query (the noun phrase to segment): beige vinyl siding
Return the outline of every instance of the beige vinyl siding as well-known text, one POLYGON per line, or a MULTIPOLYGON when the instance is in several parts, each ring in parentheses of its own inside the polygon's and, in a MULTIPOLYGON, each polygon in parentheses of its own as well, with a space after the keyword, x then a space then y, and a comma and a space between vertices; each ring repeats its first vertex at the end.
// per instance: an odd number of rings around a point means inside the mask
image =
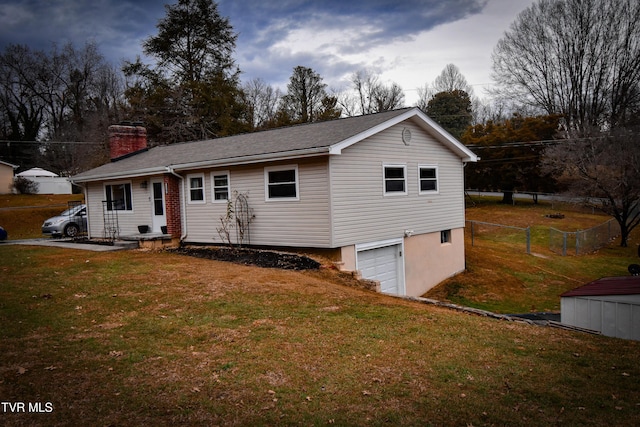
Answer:
POLYGON ((436 232, 442 230, 464 227, 464 199, 463 166, 459 158, 419 127, 409 122, 404 122, 345 149, 341 155, 331 157, 330 162, 332 185, 333 232, 332 243, 335 247, 401 237, 407 229, 416 234, 436 232), (393 165, 406 165, 407 177, 407 195, 384 196, 383 169, 384 164, 393 165), (419 194, 419 165, 438 166, 438 194, 419 194), (406 146, 402 140, 402 132, 405 127, 410 129, 412 136, 410 144, 406 146))
POLYGON ((14 171, 13 167, 0 163, 0 194, 11 194, 13 189, 14 171))
POLYGON ((151 216, 152 212, 151 201, 151 190, 150 179, 158 177, 151 178, 138 178, 117 180, 92 183, 88 183, 86 192, 89 218, 89 231, 92 238, 104 238, 104 225, 102 201, 106 200, 105 189, 105 185, 116 183, 122 183, 126 182, 131 184, 132 200, 132 211, 122 210, 117 210, 118 223, 121 236, 127 235, 138 234, 138 225, 147 225, 151 226, 151 216), (143 188, 142 181, 147 183, 147 188, 143 188))
MULTIPOLYGON (((255 217, 250 225, 250 244, 257 245, 303 247, 330 247, 329 195, 328 186, 328 162, 326 158, 269 163, 240 167, 223 168, 229 172, 230 191, 248 194, 249 207, 253 210, 255 217), (298 177, 299 200, 265 200, 264 167, 297 165, 298 177)), ((211 173, 220 172, 216 169, 194 171, 205 173, 205 193, 208 203, 201 205, 187 204, 186 213, 188 225, 186 241, 201 243, 221 243, 222 240, 216 229, 221 223, 219 219, 225 215, 227 205, 221 202, 211 203, 211 173)), ((232 242, 236 242, 234 229, 231 234, 232 242)))

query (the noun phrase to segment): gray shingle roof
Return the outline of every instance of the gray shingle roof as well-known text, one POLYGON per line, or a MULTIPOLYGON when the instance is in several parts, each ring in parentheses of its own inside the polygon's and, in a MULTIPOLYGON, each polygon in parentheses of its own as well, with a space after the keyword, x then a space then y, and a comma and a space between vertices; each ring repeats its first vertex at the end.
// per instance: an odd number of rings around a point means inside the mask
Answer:
POLYGON ((366 132, 407 112, 412 109, 401 109, 381 113, 294 126, 209 140, 180 143, 152 148, 147 151, 116 161, 76 175, 72 179, 79 182, 109 178, 144 175, 163 172, 169 167, 180 168, 193 167, 220 166, 296 157, 327 154, 332 146, 366 132))

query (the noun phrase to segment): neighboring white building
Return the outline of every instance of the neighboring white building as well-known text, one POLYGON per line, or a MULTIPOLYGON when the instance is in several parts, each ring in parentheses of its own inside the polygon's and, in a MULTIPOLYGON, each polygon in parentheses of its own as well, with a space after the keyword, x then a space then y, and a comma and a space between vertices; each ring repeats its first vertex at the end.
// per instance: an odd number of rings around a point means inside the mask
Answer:
POLYGON ((561 295, 561 322, 569 325, 596 331, 608 336, 634 340, 640 340, 640 276, 624 276, 620 277, 608 277, 599 279, 567 292, 561 295))
POLYGON ((476 155, 449 134, 416 107, 368 115, 300 125, 204 141, 182 143, 147 149, 145 128, 130 126, 110 127, 111 162, 73 177, 72 181, 83 186, 88 210, 90 236, 98 238, 108 234, 107 225, 116 212, 120 235, 136 234, 138 225, 148 225, 154 232, 166 227, 168 233, 186 243, 224 243, 216 230, 226 212, 228 200, 235 191, 247 195, 254 217, 250 230, 250 245, 321 250, 346 270, 362 272, 362 277, 379 281, 383 293, 420 296, 442 281, 465 269, 464 232, 465 219, 463 169, 465 163, 478 161, 476 155))
POLYGON ((38 194, 72 194, 72 186, 70 181, 66 178, 44 169, 36 167, 20 173, 15 176, 17 176, 25 178, 38 184, 38 194))

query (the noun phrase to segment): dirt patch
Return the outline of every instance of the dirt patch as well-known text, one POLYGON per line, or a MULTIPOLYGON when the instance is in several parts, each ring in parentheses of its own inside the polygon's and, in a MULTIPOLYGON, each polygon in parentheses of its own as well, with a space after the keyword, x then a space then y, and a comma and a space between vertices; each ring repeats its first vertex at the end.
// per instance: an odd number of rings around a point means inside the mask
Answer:
POLYGON ((174 249, 167 249, 169 252, 201 258, 214 260, 231 262, 246 265, 253 265, 268 268, 274 268, 292 270, 315 270, 320 268, 320 263, 308 257, 295 254, 274 251, 242 248, 210 247, 203 247, 186 246, 174 249))

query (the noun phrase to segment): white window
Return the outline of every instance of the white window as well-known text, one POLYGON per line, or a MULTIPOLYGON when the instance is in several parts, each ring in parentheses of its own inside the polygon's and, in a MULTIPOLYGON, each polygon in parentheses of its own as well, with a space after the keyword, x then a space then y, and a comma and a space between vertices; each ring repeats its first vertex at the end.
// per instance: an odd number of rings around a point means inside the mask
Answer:
POLYGON ((116 210, 133 211, 132 201, 131 182, 127 182, 125 183, 114 183, 105 185, 105 196, 107 203, 107 210, 111 211, 116 210))
POLYGON ((299 200, 298 171, 297 165, 289 165, 287 166, 271 167, 265 168, 265 192, 267 201, 274 200, 299 200))
POLYGON ((419 183, 419 194, 429 194, 438 193, 438 170, 437 166, 431 165, 419 165, 418 169, 419 183))
POLYGON ((441 232, 441 243, 443 244, 447 243, 451 243, 451 230, 444 230, 442 231, 441 232))
POLYGON ((406 195, 407 193, 406 165, 383 165, 384 183, 384 195, 406 195))
POLYGON ((204 179, 204 174, 194 174, 190 175, 187 175, 188 189, 188 202, 194 204, 201 204, 206 202, 205 198, 204 179))
POLYGON ((229 200, 230 190, 230 186, 229 171, 223 171, 219 172, 211 172, 212 202, 220 202, 229 200))

